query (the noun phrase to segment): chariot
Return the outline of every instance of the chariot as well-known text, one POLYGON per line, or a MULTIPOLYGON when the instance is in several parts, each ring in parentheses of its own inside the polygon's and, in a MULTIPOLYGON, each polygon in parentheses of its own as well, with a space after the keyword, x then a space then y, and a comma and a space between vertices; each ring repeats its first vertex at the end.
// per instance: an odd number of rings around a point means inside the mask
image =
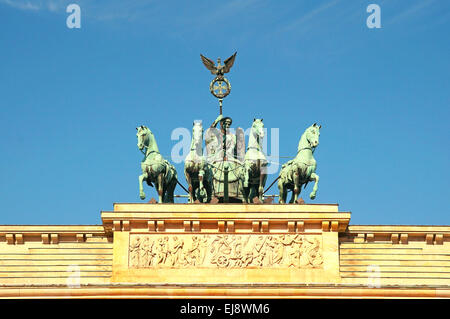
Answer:
POLYGON ((212 194, 221 202, 236 202, 240 203, 245 201, 244 180, 244 166, 245 144, 244 132, 242 128, 237 128, 235 134, 227 128, 220 131, 214 127, 210 127, 206 133, 206 141, 207 161, 211 168, 212 174, 212 194))

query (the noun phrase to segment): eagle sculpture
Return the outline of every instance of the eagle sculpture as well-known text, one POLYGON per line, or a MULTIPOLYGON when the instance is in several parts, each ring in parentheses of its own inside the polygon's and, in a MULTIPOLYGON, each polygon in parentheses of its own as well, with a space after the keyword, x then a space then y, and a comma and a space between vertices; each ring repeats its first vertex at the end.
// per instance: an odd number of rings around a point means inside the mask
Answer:
POLYGON ((215 64, 212 60, 200 54, 202 61, 206 68, 211 71, 212 74, 217 76, 217 78, 223 78, 224 74, 229 72, 234 63, 234 62, 237 52, 235 52, 232 56, 225 60, 223 65, 220 64, 221 60, 219 57, 217 61, 217 67, 215 64))

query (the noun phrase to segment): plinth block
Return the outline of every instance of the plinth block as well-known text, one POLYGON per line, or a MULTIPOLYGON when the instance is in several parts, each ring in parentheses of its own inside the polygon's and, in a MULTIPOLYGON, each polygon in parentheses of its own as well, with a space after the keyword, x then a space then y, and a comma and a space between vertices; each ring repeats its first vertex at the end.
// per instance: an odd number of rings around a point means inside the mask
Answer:
POLYGON ((102 219, 104 227, 114 232, 113 266, 111 282, 141 283, 188 284, 212 283, 216 284, 302 283, 340 282, 339 267, 339 243, 338 234, 347 228, 350 218, 350 213, 338 211, 337 205, 289 205, 267 204, 260 205, 226 204, 204 205, 168 204, 115 204, 113 212, 102 212, 102 219))

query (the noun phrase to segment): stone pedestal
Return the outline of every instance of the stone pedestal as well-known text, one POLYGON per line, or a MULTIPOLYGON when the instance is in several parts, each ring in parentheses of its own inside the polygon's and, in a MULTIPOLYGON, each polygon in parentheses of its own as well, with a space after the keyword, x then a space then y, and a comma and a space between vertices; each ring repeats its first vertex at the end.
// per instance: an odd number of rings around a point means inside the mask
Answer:
POLYGON ((103 225, 107 231, 113 232, 113 252, 112 283, 179 285, 190 288, 201 287, 209 290, 206 294, 224 294, 217 292, 235 287, 251 289, 259 287, 275 286, 288 289, 291 284, 338 284, 341 280, 339 270, 339 246, 338 233, 346 230, 350 219, 350 213, 338 212, 338 205, 286 205, 270 204, 258 205, 224 204, 211 205, 199 204, 115 204, 113 212, 102 212, 103 225))

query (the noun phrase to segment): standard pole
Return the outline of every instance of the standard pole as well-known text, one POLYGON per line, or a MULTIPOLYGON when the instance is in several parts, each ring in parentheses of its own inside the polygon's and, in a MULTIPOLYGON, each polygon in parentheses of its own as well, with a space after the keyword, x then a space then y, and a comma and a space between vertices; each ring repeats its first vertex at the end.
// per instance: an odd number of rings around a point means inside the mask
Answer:
POLYGON ((229 201, 228 175, 229 171, 228 170, 228 166, 226 154, 226 136, 227 132, 226 128, 223 132, 223 149, 224 177, 224 203, 228 203, 229 201))
POLYGON ((224 203, 228 203, 229 201, 228 183, 228 166, 226 163, 224 166, 224 203))

